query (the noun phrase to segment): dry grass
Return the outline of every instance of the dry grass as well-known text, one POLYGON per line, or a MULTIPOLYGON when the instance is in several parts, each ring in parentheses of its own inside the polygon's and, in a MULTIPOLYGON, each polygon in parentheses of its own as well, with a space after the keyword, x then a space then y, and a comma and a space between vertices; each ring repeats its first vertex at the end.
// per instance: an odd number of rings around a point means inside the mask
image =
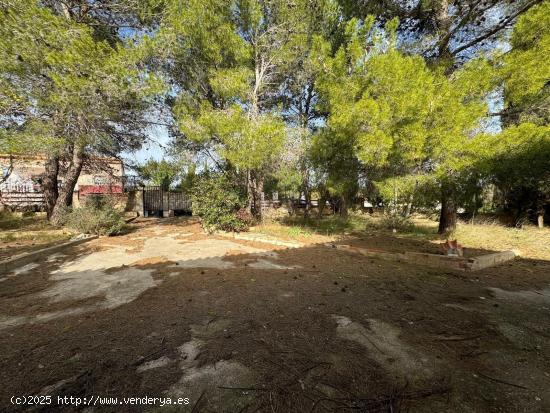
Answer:
MULTIPOLYGON (((493 251, 518 250, 523 257, 536 259, 550 260, 550 228, 540 229, 533 225, 528 225, 521 228, 513 228, 504 226, 495 221, 487 220, 480 222, 459 222, 455 231, 446 238, 457 239, 464 247, 493 251)), ((426 218, 417 216, 412 221, 414 225, 409 232, 398 235, 413 236, 435 242, 440 242, 444 237, 437 234, 437 222, 426 218)))
POLYGON ((0 258, 5 258, 30 250, 43 247, 67 240, 73 236, 73 232, 63 229, 56 229, 51 227, 43 214, 38 214, 30 216, 22 216, 18 214, 13 214, 3 213, 0 217, 0 258))
MULTIPOLYGON (((422 216, 416 216, 411 219, 412 224, 409 228, 394 232, 385 226, 381 215, 352 214, 346 219, 338 217, 326 217, 320 220, 316 219, 305 220, 299 217, 264 223, 251 230, 286 239, 290 239, 306 243, 319 242, 336 239, 342 236, 353 234, 363 235, 368 234, 414 239, 437 243, 445 239, 437 233, 437 222, 422 216)), ((518 250, 523 257, 550 261, 550 228, 539 229, 534 226, 525 226, 520 229, 507 227, 491 221, 473 223, 459 222, 456 231, 447 238, 456 239, 466 248, 479 249, 491 251, 518 250)))
POLYGON ((338 216, 331 216, 320 219, 315 218, 305 219, 302 217, 286 217, 282 219, 272 221, 268 221, 250 229, 253 232, 258 232, 273 236, 282 239, 301 242, 306 244, 311 243, 316 243, 329 242, 342 236, 363 231, 365 228, 366 222, 364 218, 358 215, 354 215, 347 218, 342 218, 338 216))
POLYGON ((512 249, 519 250, 522 256, 535 259, 550 260, 550 228, 539 229, 534 226, 527 226, 521 229, 510 228, 495 224, 459 224, 454 235, 460 242, 468 247, 499 251, 512 249))

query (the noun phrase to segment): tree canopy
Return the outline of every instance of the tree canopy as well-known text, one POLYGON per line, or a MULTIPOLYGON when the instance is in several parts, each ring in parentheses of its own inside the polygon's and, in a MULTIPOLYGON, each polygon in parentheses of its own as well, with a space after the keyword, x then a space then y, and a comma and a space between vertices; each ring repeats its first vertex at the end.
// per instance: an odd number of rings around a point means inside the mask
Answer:
MULTIPOLYGON (((266 0, 58 0, 30 1, 14 0, 0 6, 0 151, 11 154, 33 151, 47 154, 52 186, 59 162, 66 162, 76 178, 87 155, 97 153, 115 155, 138 148, 148 137, 147 124, 162 112, 172 140, 172 153, 192 151, 201 170, 215 169, 247 194, 248 211, 259 216, 265 190, 299 194, 309 201, 313 193, 338 203, 343 214, 361 193, 393 207, 394 214, 403 204, 407 215, 413 207, 440 207, 440 232, 453 230, 459 206, 477 208, 483 187, 494 185, 500 208, 515 208, 517 216, 533 213, 543 216, 548 205, 548 135, 550 72, 550 2, 546 0, 430 1, 266 0)), ((146 165, 142 172, 156 184, 173 175, 168 160, 146 165)), ((66 204, 68 195, 51 188, 52 209, 58 198, 66 204)))

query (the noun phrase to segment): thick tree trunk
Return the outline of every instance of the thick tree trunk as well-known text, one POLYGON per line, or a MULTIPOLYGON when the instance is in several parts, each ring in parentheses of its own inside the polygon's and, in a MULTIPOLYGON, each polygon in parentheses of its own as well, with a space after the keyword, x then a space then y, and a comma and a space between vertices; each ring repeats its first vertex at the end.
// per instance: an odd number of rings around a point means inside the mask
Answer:
POLYGON ((441 208, 438 233, 442 235, 455 230, 457 221, 457 216, 456 205, 453 188, 448 185, 444 185, 442 189, 441 196, 441 208))
POLYGON ((50 222, 55 225, 59 225, 61 221, 61 215, 66 207, 71 205, 74 190, 81 172, 84 159, 84 153, 82 148, 74 147, 71 162, 67 171, 64 182, 54 207, 50 218, 50 222))
POLYGON ((42 182, 42 187, 44 195, 45 203, 45 207, 48 219, 50 219, 55 205, 57 201, 58 197, 58 184, 59 164, 59 160, 58 156, 53 156, 47 158, 45 166, 45 171, 42 182))

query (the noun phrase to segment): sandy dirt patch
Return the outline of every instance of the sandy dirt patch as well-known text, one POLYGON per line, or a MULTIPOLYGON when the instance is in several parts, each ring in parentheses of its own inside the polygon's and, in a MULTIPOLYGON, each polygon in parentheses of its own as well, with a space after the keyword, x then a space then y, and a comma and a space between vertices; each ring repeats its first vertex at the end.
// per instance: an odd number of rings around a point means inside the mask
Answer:
POLYGON ((404 384, 409 382, 430 377, 432 374, 428 358, 424 355, 420 354, 405 343, 399 338, 400 332, 397 328, 378 320, 372 319, 368 319, 368 328, 346 317, 340 316, 334 316, 337 326, 337 332, 339 336, 345 339, 357 342, 369 350, 369 356, 394 375, 394 377, 404 384))
MULTIPOLYGON (((271 261, 278 258, 276 254, 262 249, 224 239, 210 238, 183 242, 179 240, 188 238, 194 233, 177 231, 167 232, 163 227, 151 230, 154 235, 149 237, 137 234, 126 235, 127 243, 134 246, 130 251, 120 237, 113 243, 114 238, 107 238, 94 243, 95 248, 91 252, 66 261, 50 273, 51 286, 35 295, 37 299, 45 299, 51 303, 70 301, 76 302, 97 296, 99 301, 91 305, 79 306, 59 311, 49 311, 30 316, 0 317, 0 329, 26 323, 41 322, 100 309, 114 308, 132 301, 148 289, 158 286, 162 281, 153 277, 151 269, 140 268, 166 263, 176 271, 172 275, 179 274, 183 268, 203 268, 226 269, 233 268, 235 263, 225 258, 229 253, 233 256, 246 255, 250 266, 260 269, 284 269, 291 268, 271 261), (141 247, 134 245, 135 240, 140 240, 141 247)), ((10 276, 15 276, 31 272, 39 267, 39 263, 31 263, 15 270, 10 276)), ((54 263, 65 256, 57 253, 48 258, 47 262, 54 263)))

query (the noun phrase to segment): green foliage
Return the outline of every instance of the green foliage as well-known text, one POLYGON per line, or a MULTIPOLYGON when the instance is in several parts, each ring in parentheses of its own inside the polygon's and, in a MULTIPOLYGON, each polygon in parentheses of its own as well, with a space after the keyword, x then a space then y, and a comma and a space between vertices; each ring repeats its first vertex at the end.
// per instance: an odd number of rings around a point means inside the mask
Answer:
POLYGON ((328 113, 326 128, 315 137, 312 152, 320 165, 326 165, 329 178, 328 186, 333 188, 331 192, 352 193, 361 170, 366 170, 386 202, 395 206, 407 204, 413 200, 417 203, 432 204, 439 193, 438 186, 449 180, 454 180, 475 162, 482 137, 479 132, 488 109, 486 97, 495 85, 494 71, 486 61, 473 60, 448 76, 440 68, 429 67, 422 57, 406 55, 395 48, 396 21, 389 22, 384 31, 372 26, 372 19, 363 26, 352 20, 348 25, 348 41, 333 55, 321 39, 317 40, 318 63, 322 69, 317 84, 321 99, 320 107, 328 113))
MULTIPOLYGON (((0 6, 0 153, 118 153, 139 147, 144 138, 146 121, 155 97, 165 92, 165 83, 170 86, 166 101, 174 116, 174 131, 179 149, 192 150, 213 167, 246 181, 250 204, 259 198, 255 192, 264 189, 327 195, 349 204, 362 186, 375 188, 386 204, 431 206, 447 187, 456 203, 476 209, 483 185, 493 182, 505 194, 520 193, 541 211, 548 202, 547 126, 550 118, 550 67, 546 61, 550 51, 550 2, 505 1, 473 2, 422 0, 411 12, 403 1, 357 2, 346 0, 254 0, 153 0, 139 1, 97 2, 84 10, 79 2, 70 2, 68 7, 83 13, 79 18, 38 0, 12 0, 0 6), (471 53, 495 26, 510 27, 515 18, 485 19, 498 9, 504 15, 520 14, 510 39, 511 49, 505 53, 471 53), (486 132, 489 93, 504 98, 502 133, 486 132), (129 22, 147 27, 130 38, 105 23, 129 22)), ((222 224, 216 223, 215 205, 197 195, 205 207, 204 223, 234 228, 244 221, 235 215, 244 201, 231 184, 227 202, 218 178, 200 178, 223 205, 222 224)), ((184 178, 182 166, 164 160, 143 165, 142 176, 152 184, 169 185, 182 178, 182 188, 198 187, 193 169, 184 178)))
POLYGON ((68 209, 64 212, 64 225, 72 229, 81 233, 99 235, 115 235, 121 232, 125 224, 124 220, 120 211, 115 208, 113 201, 107 198, 92 199, 80 208, 68 209))
POLYGON ((242 210, 244 203, 244 197, 241 191, 224 175, 211 175, 209 174, 198 177, 192 192, 193 213, 201 218, 202 225, 207 231, 211 232, 216 230, 231 231, 243 231, 247 230, 250 223, 249 218, 242 210))
POLYGON ((550 54, 550 1, 545 1, 534 7, 526 14, 520 18, 514 28, 511 43, 513 49, 502 58, 501 74, 504 80, 504 91, 506 100, 505 119, 509 123, 528 122, 542 124, 547 123, 550 119, 550 89, 548 85, 550 77, 550 65, 546 62, 550 54))
POLYGON ((91 28, 59 15, 33 1, 14 0, 9 6, 0 8, 0 121, 3 127, 0 131, 0 150, 13 152, 26 152, 59 153, 68 146, 90 147, 97 151, 118 152, 125 146, 134 146, 142 143, 134 139, 141 134, 136 132, 139 116, 150 103, 150 97, 162 91, 162 85, 156 76, 144 73, 139 63, 142 56, 140 51, 129 44, 112 45, 106 41, 97 40, 96 34, 91 28))
POLYGON ((195 185, 196 177, 197 179, 196 172, 196 165, 191 163, 188 167, 186 172, 182 180, 178 186, 181 190, 190 192, 193 188, 195 185))
POLYGON ((263 172, 269 170, 280 154, 287 139, 287 127, 280 113, 286 85, 295 93, 302 93, 297 88, 297 82, 301 85, 307 80, 291 77, 297 65, 304 67, 302 50, 307 47, 307 24, 313 24, 311 19, 302 19, 317 8, 303 1, 296 2, 291 11, 286 2, 279 0, 264 1, 260 0, 230 1, 209 0, 205 2, 189 1, 184 10, 176 7, 177 1, 168 7, 167 18, 161 30, 162 36, 168 36, 166 52, 180 64, 174 66, 173 76, 184 86, 175 103, 174 112, 179 129, 188 139, 207 148, 215 148, 222 161, 239 170, 254 170, 263 172))
POLYGON ((429 157, 437 160, 441 168, 447 169, 463 155, 464 144, 469 140, 487 110, 483 99, 490 89, 490 67, 477 62, 469 64, 449 78, 438 71, 430 69, 421 57, 405 55, 392 48, 385 50, 380 39, 375 39, 371 49, 362 47, 359 52, 357 42, 358 34, 354 34, 347 49, 341 48, 333 58, 326 55, 323 59, 327 68, 319 82, 319 89, 329 115, 327 126, 332 135, 338 135, 338 140, 354 147, 357 156, 365 165, 376 168, 389 168, 392 174, 401 174, 420 167, 423 160, 429 157))
POLYGON ((148 161, 138 169, 140 177, 149 185, 162 186, 168 189, 179 178, 183 175, 183 170, 184 166, 180 162, 174 161, 168 161, 163 159, 162 161, 152 160, 148 161))
POLYGON ((177 106, 176 110, 180 117, 179 122, 180 129, 188 138, 197 142, 208 142, 212 141, 220 143, 219 152, 225 159, 238 168, 249 169, 258 169, 265 168, 268 163, 273 160, 282 147, 285 137, 285 125, 279 118, 268 114, 260 115, 251 119, 240 106, 235 104, 223 111, 212 108, 208 103, 204 101, 201 111, 195 116, 184 115, 184 110, 182 106, 177 106))
POLYGON ((291 166, 286 166, 286 165, 280 168, 275 172, 274 177, 276 180, 276 186, 277 190, 286 193, 294 193, 298 192, 302 183, 302 177, 299 171, 291 166))
POLYGON ((385 213, 380 222, 380 226, 385 229, 394 230, 401 232, 406 232, 411 231, 414 226, 412 222, 409 218, 399 214, 391 213, 385 213))
POLYGON ((535 218, 535 213, 544 214, 544 208, 550 201, 550 126, 540 126, 533 124, 526 123, 508 128, 501 133, 492 137, 490 144, 491 149, 482 154, 478 163, 474 167, 487 181, 495 184, 505 200, 496 200, 500 207, 513 214, 515 219, 528 218, 535 218))
POLYGON ((417 175, 407 175, 395 177, 389 177, 380 181, 375 182, 377 193, 382 199, 385 205, 395 209, 401 205, 403 212, 410 201, 416 206, 420 206, 428 209, 436 204, 438 200, 439 190, 438 183, 433 175, 419 174, 417 175))
POLYGON ((351 141, 344 135, 330 129, 327 129, 315 135, 312 143, 311 154, 312 160, 318 171, 322 172, 325 178, 320 186, 327 191, 331 196, 340 198, 348 204, 354 197, 358 190, 358 178, 360 167, 359 161, 356 156, 355 147, 351 141))
POLYGON ((17 215, 10 211, 2 210, 0 213, 0 229, 5 230, 17 229, 21 227, 23 220, 21 216, 17 215))

